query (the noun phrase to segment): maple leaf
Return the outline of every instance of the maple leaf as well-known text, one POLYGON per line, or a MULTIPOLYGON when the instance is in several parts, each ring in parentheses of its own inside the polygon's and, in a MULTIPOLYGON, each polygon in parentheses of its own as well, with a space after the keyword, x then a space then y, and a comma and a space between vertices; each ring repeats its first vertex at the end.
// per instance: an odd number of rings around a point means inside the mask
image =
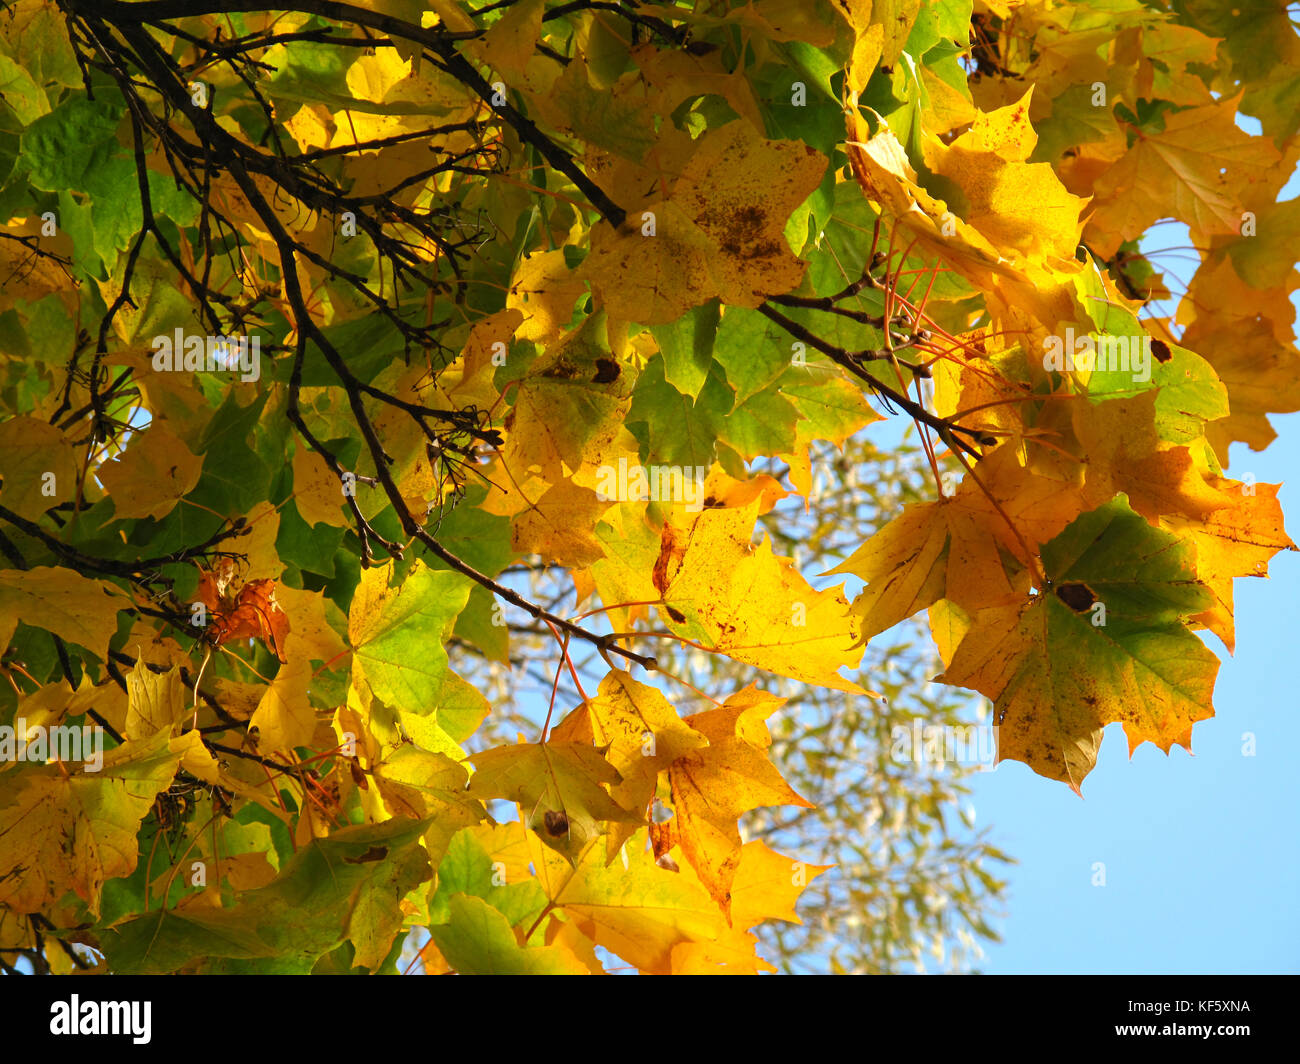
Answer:
POLYGON ((923 141, 927 166, 961 190, 964 201, 958 208, 965 223, 976 230, 1003 253, 1028 261, 1072 258, 1079 241, 1082 200, 1068 192, 1048 164, 1027 162, 1038 141, 1028 117, 1029 93, 1023 100, 990 113, 977 113, 971 128, 947 145, 933 138, 923 141))
POLYGON ((1075 792, 1095 763, 1102 727, 1123 720, 1131 751, 1148 739, 1167 753, 1174 743, 1190 748, 1192 724, 1213 715, 1209 699, 1219 661, 1184 625, 1188 618, 1211 605, 1210 591, 1197 579, 1194 546, 1151 526, 1133 511, 1122 494, 1107 504, 1080 516, 1043 548, 1044 569, 1051 586, 1023 602, 977 610, 940 681, 974 689, 994 700, 999 733, 999 759, 1022 760, 1040 774, 1067 782, 1075 792))
POLYGON ((1300 355, 1290 337, 1294 313, 1284 288, 1257 290, 1245 284, 1227 257, 1219 261, 1209 261, 1198 271, 1179 310, 1179 320, 1187 324, 1182 343, 1205 357, 1228 392, 1229 414, 1206 426, 1206 435, 1213 441, 1220 460, 1226 462, 1229 442, 1240 439, 1260 451, 1277 436, 1265 414, 1300 409, 1300 355))
POLYGON ((430 934, 450 966, 462 974, 565 975, 590 973, 587 967, 570 951, 556 945, 529 947, 520 946, 506 918, 485 901, 471 895, 459 894, 450 899, 450 922, 446 925, 436 925, 430 928, 430 934))
POLYGON ((103 465, 97 474, 114 503, 116 515, 121 518, 162 517, 196 486, 201 476, 203 458, 192 453, 178 437, 161 425, 155 424, 134 440, 121 456, 103 465))
POLYGON ((508 435, 502 458, 508 467, 522 471, 535 466, 555 485, 563 479, 563 466, 575 471, 586 465, 599 464, 617 434, 629 408, 632 385, 631 377, 606 345, 603 318, 597 314, 530 364, 528 376, 520 383, 517 400, 505 424, 508 435))
MULTIPOLYGON (((661 610, 670 629, 679 636, 741 661, 757 664, 784 675, 852 693, 867 693, 838 674, 839 666, 855 666, 861 655, 852 651, 857 639, 853 625, 847 620, 848 602, 838 590, 815 592, 787 561, 775 557, 767 539, 757 548, 750 546, 750 533, 757 515, 759 500, 732 510, 706 510, 693 516, 678 508, 664 525, 657 543, 648 539, 635 556, 614 557, 597 566, 598 583, 629 564, 651 570, 650 594, 632 592, 627 599, 663 599, 661 610)), ((642 575, 633 582, 634 589, 647 583, 642 575)))
POLYGON ((621 807, 601 785, 618 784, 622 778, 597 747, 575 742, 523 744, 486 751, 472 757, 476 770, 470 781, 469 792, 477 797, 506 799, 519 804, 525 822, 546 845, 572 859, 603 831, 601 822, 638 820, 638 813, 621 807))
POLYGON ((731 935, 722 912, 699 881, 685 871, 674 872, 662 869, 634 838, 623 851, 629 856, 626 868, 618 861, 606 865, 599 847, 589 847, 574 869, 565 865, 563 871, 547 862, 546 850, 539 851, 539 878, 548 897, 580 926, 591 940, 648 974, 669 974, 672 969, 674 948, 681 944, 714 941, 731 935))
POLYGON ((1277 500, 1278 485, 1241 483, 1215 479, 1210 486, 1219 491, 1226 504, 1217 508, 1201 523, 1176 515, 1163 518, 1162 525, 1181 537, 1187 537, 1195 544, 1198 572, 1214 597, 1212 605, 1194 618, 1219 636, 1231 653, 1235 648, 1232 579, 1236 577, 1267 577, 1269 560, 1280 550, 1298 550, 1284 529, 1281 510, 1277 500))
POLYGON ((49 493, 52 486, 57 493, 58 484, 70 485, 76 480, 76 461, 71 441, 58 428, 33 417, 19 415, 0 424, 0 504, 21 516, 36 519, 59 500, 49 493))
POLYGON ((116 628, 117 610, 127 608, 127 603, 120 589, 106 581, 89 579, 66 568, 39 566, 24 571, 12 570, 0 571, 0 643, 7 644, 18 623, 37 624, 64 639, 82 646, 98 656, 105 652, 116 628))
POLYGON ((201 570, 197 598, 210 612, 211 618, 203 638, 213 646, 221 646, 235 639, 261 638, 281 661, 285 661, 284 642, 289 633, 289 619, 276 600, 276 581, 267 579, 259 579, 245 582, 236 589, 234 585, 234 565, 226 558, 215 569, 201 570))
MULTIPOLYGON (((591 489, 566 480, 548 488, 516 516, 511 526, 511 547, 522 554, 537 554, 557 563, 579 568, 585 567, 604 557, 604 552, 591 530, 601 519, 611 504, 591 489)), ((522 499, 522 491, 516 496, 522 499)))
POLYGON ((748 930, 767 920, 776 919, 796 923, 800 922, 796 910, 796 900, 811 880, 829 870, 833 866, 811 865, 776 853, 759 839, 743 844, 730 889, 730 914, 733 927, 748 930))
POLYGON ((379 825, 354 825, 305 844, 270 883, 244 893, 238 905, 215 911, 165 909, 133 917, 101 935, 101 944, 118 972, 146 974, 170 973, 197 956, 205 958, 210 971, 308 973, 321 956, 348 940, 354 945, 356 963, 366 968, 377 967, 389 951, 403 921, 400 900, 428 874, 428 860, 418 841, 427 823, 398 818, 379 825))
POLYGON ((585 285, 574 276, 567 263, 562 249, 524 255, 512 280, 507 298, 507 308, 520 311, 523 321, 513 332, 514 336, 525 340, 548 341, 558 336, 571 316, 574 302, 585 292, 585 285))
MULTIPOLYGON (((605 757, 621 778, 610 790, 610 796, 621 808, 634 811, 646 809, 655 793, 659 774, 686 753, 706 745, 707 740, 685 723, 657 689, 638 682, 626 672, 615 669, 601 681, 597 696, 574 710, 552 733, 552 741, 587 742, 605 750, 605 757)), ((612 857, 636 828, 633 823, 612 824, 607 847, 612 857)))
POLYGON ((429 918, 434 923, 457 922, 450 905, 458 895, 469 895, 481 899, 506 918, 510 926, 526 931, 533 924, 546 906, 546 898, 537 880, 528 873, 527 843, 521 823, 515 822, 508 825, 479 825, 458 831, 451 839, 439 864, 438 887, 429 904, 429 918), (513 847, 522 849, 522 863, 503 861, 504 852, 513 847))
POLYGON ((309 524, 344 525, 346 520, 343 514, 343 497, 339 480, 330 470, 321 455, 302 447, 295 449, 293 463, 294 502, 303 519, 309 524))
MULTIPOLYGON (((919 184, 917 174, 894 134, 881 120, 881 129, 872 136, 856 107, 848 115, 848 152, 856 180, 870 198, 889 207, 917 242, 989 294, 1004 315, 1027 324, 1035 331, 1044 331, 1074 317, 1076 305, 1071 278, 1082 266, 1071 259, 1032 257, 1025 259, 1017 249, 1007 249, 1007 254, 943 200, 932 195, 919 184)), ((1013 200, 1018 177, 1034 164, 1009 162, 986 137, 979 137, 968 148, 977 158, 961 160, 967 171, 979 165, 987 171, 979 177, 982 199, 988 203, 1003 181, 1009 184, 1006 195, 1013 200)), ((1078 204, 1070 205, 1076 219, 1054 217, 1052 226, 1039 234, 1025 233, 1027 248, 1059 246, 1063 224, 1066 232, 1077 225, 1078 204)), ((1023 105, 1003 110, 1000 123, 1023 124, 1023 105)), ((1024 141, 1014 141, 1022 151, 1024 141)))
POLYGON ((1215 234, 1239 232, 1242 208, 1241 190, 1260 180, 1278 159, 1275 149, 1263 139, 1250 137, 1233 124, 1237 101, 1226 99, 1206 106, 1184 109, 1166 117, 1163 132, 1139 131, 1135 142, 1095 185, 1099 204, 1088 226, 1097 233, 1103 254, 1123 240, 1136 237, 1161 216, 1170 214, 1189 225, 1193 239, 1199 242, 1215 234))
POLYGON ((131 874, 137 860, 136 835, 156 796, 169 785, 177 770, 178 759, 168 746, 169 734, 161 731, 148 739, 128 742, 104 754, 99 772, 72 770, 56 765, 28 765, 0 775, 0 905, 18 912, 41 912, 72 889, 98 917, 104 881, 131 874))
POLYGON ((964 482, 952 498, 911 505, 826 576, 847 573, 860 577, 867 586, 852 604, 852 612, 862 618, 861 639, 866 640, 943 598, 970 608, 1014 600, 1018 595, 999 553, 1005 519, 995 511, 976 480, 964 482))
POLYGON ((420 714, 435 705, 446 672, 447 656, 440 643, 445 629, 463 607, 470 591, 466 581, 456 573, 432 570, 417 562, 397 587, 388 586, 393 572, 392 564, 366 570, 351 603, 347 635, 353 650, 353 668, 379 697, 396 708, 420 714))
POLYGON ((373 779, 387 809, 386 815, 433 821, 424 837, 424 845, 432 860, 438 861, 447 850, 453 838, 459 831, 477 824, 483 819, 484 811, 479 801, 464 795, 468 774, 463 766, 446 754, 419 749, 410 744, 403 744, 373 767, 373 779))
POLYGON ((303 656, 291 653, 260 700, 250 720, 250 728, 258 728, 260 745, 271 751, 291 751, 297 747, 309 745, 316 729, 315 714, 306 694, 311 681, 311 667, 303 656))
POLYGON ((593 233, 592 252, 582 268, 611 317, 651 325, 669 322, 717 295, 737 306, 757 307, 769 293, 787 292, 799 284, 805 265, 791 252, 783 233, 789 215, 820 182, 826 163, 817 151, 793 141, 766 141, 747 122, 739 121, 704 135, 698 142, 673 143, 660 151, 676 176, 666 198, 651 202, 617 234, 593 233), (654 234, 644 228, 653 217, 654 234))
POLYGON ((165 673, 155 673, 138 663, 126 676, 128 701, 124 729, 127 740, 145 740, 160 732, 171 734, 173 727, 181 721, 187 709, 185 688, 177 665, 165 673))
POLYGON ((730 697, 723 706, 686 718, 686 723, 708 740, 708 746, 676 758, 669 770, 676 819, 676 838, 703 883, 729 916, 731 907, 731 888, 742 858, 742 846, 737 821, 746 811, 766 805, 811 806, 790 788, 766 756, 771 740, 765 721, 783 702, 752 687, 730 697))

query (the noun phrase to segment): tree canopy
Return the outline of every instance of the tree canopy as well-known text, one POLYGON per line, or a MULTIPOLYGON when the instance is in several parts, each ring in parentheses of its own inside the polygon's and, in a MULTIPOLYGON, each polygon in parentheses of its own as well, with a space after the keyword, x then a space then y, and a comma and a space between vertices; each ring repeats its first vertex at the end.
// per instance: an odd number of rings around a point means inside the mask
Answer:
POLYGON ((1290 549, 1275 486, 1227 475, 1230 444, 1269 445, 1269 414, 1300 409, 1293 303, 1298 200, 1278 201, 1300 154, 1300 42, 1284 4, 1049 0, 480 0, 306 0, 272 9, 248 0, 17 0, 0 13, 0 649, 0 965, 123 972, 765 972, 815 952, 834 970, 890 970, 917 940, 992 934, 981 914, 1005 856, 979 839, 950 840, 944 817, 961 784, 892 775, 882 751, 928 671, 953 694, 919 701, 930 724, 957 727, 959 695, 988 698, 998 756, 1079 792, 1108 723, 1167 752, 1210 716, 1218 658, 1202 635, 1234 648, 1232 583, 1290 549), (877 449, 870 426, 889 417, 912 424, 915 445, 877 449), (861 956, 829 930, 848 917, 881 924, 861 956), (810 906, 827 932, 785 938, 810 906))

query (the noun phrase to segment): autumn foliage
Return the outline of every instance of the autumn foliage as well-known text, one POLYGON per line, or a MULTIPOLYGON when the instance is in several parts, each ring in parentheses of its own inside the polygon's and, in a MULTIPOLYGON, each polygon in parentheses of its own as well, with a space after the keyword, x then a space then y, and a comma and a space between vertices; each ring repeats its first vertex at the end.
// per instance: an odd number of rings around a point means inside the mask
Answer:
POLYGON ((1296 201, 1277 202, 1297 159, 1299 41, 1282 4, 1053 3, 1037 0, 763 0, 695 3, 308 1, 280 8, 202 0, 19 0, 0 11, 0 659, 0 963, 124 972, 765 972, 757 927, 796 919, 800 892, 829 869, 816 852, 780 853, 741 831, 754 809, 809 806, 771 755, 777 679, 837 691, 868 714, 879 701, 863 645, 925 610, 946 683, 991 699, 1001 756, 1079 791, 1108 723, 1167 752, 1210 715, 1218 660, 1203 633, 1234 649, 1233 579, 1261 575, 1288 539, 1274 486, 1228 475, 1229 445, 1270 443, 1269 413, 1300 410, 1300 354, 1293 345, 1296 201), (933 478, 930 499, 901 507, 825 574, 776 552, 762 522, 783 500, 814 499, 810 448, 842 445, 887 415, 914 422, 933 478), (465 654, 554 680, 536 728, 511 743, 481 741, 494 705, 452 666, 465 654), (702 697, 688 671, 661 669, 666 645, 724 657, 749 672, 724 698, 702 697), (1195 265, 1167 278, 1157 266, 1160 224, 1182 224, 1195 265), (55 751, 58 728, 102 739, 102 764, 55 751), (523 572, 563 571, 565 601, 535 601, 523 572), (574 667, 579 647, 598 656, 597 684, 574 667))

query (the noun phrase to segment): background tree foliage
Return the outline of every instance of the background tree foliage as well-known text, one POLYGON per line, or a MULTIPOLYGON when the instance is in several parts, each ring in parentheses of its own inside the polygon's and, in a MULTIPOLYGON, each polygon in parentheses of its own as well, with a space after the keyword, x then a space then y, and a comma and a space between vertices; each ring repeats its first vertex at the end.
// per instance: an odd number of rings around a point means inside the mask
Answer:
POLYGON ((95 964, 119 972, 732 972, 970 967, 1007 858, 974 832, 959 773, 891 756, 894 725, 972 720, 963 687, 992 699, 1002 755, 1079 790, 1108 722, 1167 751, 1209 715, 1217 659, 1195 632, 1233 644, 1232 579, 1260 575, 1287 538, 1273 487, 1226 477, 1228 444, 1268 445, 1268 413, 1300 409, 1293 327, 1295 201, 1276 202, 1295 165, 1300 44, 1282 4, 959 2, 335 2, 18 0, 0 16, 0 387, 9 417, 0 427, 0 713, 10 744, 0 763, 0 963, 56 972, 95 964), (1198 263, 1171 319, 1153 312, 1172 292, 1141 241, 1167 219, 1186 224, 1198 263), (87 725, 107 737, 101 765, 39 747, 51 728, 87 725), (862 430, 887 414, 915 422, 912 443, 880 452, 862 430), (1050 360, 1082 338, 1127 360, 1050 360))

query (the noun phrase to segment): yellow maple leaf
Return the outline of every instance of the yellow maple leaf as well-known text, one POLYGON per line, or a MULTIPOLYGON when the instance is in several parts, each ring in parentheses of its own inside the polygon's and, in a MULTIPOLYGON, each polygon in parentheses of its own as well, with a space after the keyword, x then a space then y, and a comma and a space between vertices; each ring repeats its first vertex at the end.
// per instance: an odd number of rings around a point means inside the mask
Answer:
POLYGON ((810 864, 787 857, 772 850, 762 840, 755 840, 744 844, 731 888, 731 920, 734 927, 747 930, 764 921, 774 919, 801 924, 795 910, 796 900, 811 880, 834 866, 810 864))
POLYGON ((291 633, 286 642, 286 663, 281 666, 270 686, 266 690, 251 719, 250 726, 259 728, 260 749, 286 755, 297 747, 309 745, 316 728, 316 716, 307 694, 312 679, 312 670, 300 640, 291 633))
POLYGON ((1297 550, 1296 546, 1284 530, 1282 511, 1277 499, 1279 485, 1244 483, 1215 478, 1209 483, 1226 502, 1200 521, 1178 516, 1166 517, 1160 524, 1182 537, 1189 538, 1196 546, 1198 576, 1208 585, 1214 600, 1210 608, 1194 618, 1220 637, 1230 652, 1235 651, 1235 628, 1233 616, 1233 577, 1268 577, 1268 561, 1280 550, 1297 550))
POLYGON ((559 484, 565 477, 565 467, 574 472, 604 463, 630 409, 633 380, 607 346, 604 316, 598 314, 537 357, 520 383, 515 403, 505 420, 506 439, 501 454, 504 465, 518 475, 535 467, 550 484, 559 484))
POLYGON ((292 465, 293 470, 294 502, 300 515, 308 525, 324 524, 336 527, 348 527, 352 517, 344 511, 343 482, 331 470, 323 458, 303 442, 296 444, 292 465))
POLYGON ((574 869, 540 845, 534 845, 534 862, 540 882, 547 895, 593 941, 647 974, 671 974, 674 948, 681 944, 731 938, 731 931, 721 910, 688 866, 676 872, 659 867, 644 846, 640 832, 622 848, 628 860, 605 863, 603 847, 589 846, 574 869))
POLYGON ((952 498, 910 505, 828 575, 852 573, 868 585, 853 603, 852 612, 861 618, 861 638, 865 641, 943 598, 969 608, 1016 600, 1019 596, 1005 570, 998 548, 1006 520, 994 510, 976 482, 968 478, 952 498))
POLYGON ((1102 254, 1110 254, 1119 242, 1141 236, 1154 221, 1171 216, 1187 224, 1195 244, 1204 245, 1216 234, 1238 234, 1241 225, 1243 190, 1272 176, 1280 155, 1267 138, 1252 137, 1234 124, 1239 98, 1225 100, 1166 114, 1163 131, 1136 130, 1136 140, 1126 153, 1095 182, 1095 210, 1088 225, 1089 241, 1097 233, 1102 254))
MULTIPOLYGON (((749 543, 761 500, 756 499, 742 509, 709 509, 693 515, 676 506, 662 528, 657 556, 651 563, 653 584, 664 604, 659 608, 672 632, 707 649, 785 676, 855 694, 866 694, 863 688, 839 675, 839 667, 856 667, 861 655, 858 627, 839 588, 816 592, 788 561, 773 554, 768 537, 756 548, 749 543)), ((626 565, 632 558, 625 556, 615 561, 626 565)))
POLYGON ((742 845, 737 820, 745 813, 760 806, 791 805, 808 808, 812 805, 791 789, 766 755, 772 739, 764 721, 785 701, 750 687, 730 697, 723 706, 688 717, 685 722, 708 740, 708 746, 678 757, 669 768, 676 837, 686 859, 723 910, 730 915, 732 886, 741 860, 742 845))
POLYGON ((932 136, 922 140, 926 164, 936 173, 952 181, 965 202, 958 208, 965 222, 978 231, 1005 257, 1027 260, 1072 259, 1081 232, 1080 212, 1086 202, 1067 191, 1048 163, 1026 162, 1038 141, 1028 117, 1031 89, 1018 103, 989 112, 977 112, 972 127, 947 145, 932 136))
MULTIPOLYGON (((623 779, 609 789, 612 798, 625 810, 645 811, 655 793, 659 773, 684 754, 707 745, 707 739, 681 719, 659 690, 635 680, 625 671, 616 669, 603 677, 596 696, 574 710, 552 733, 552 740, 591 743, 606 750, 606 758, 623 779)), ((607 842, 611 857, 636 828, 630 823, 613 825, 607 842)))
MULTIPOLYGON (((596 492, 566 479, 550 487, 534 502, 521 509, 511 524, 511 546, 518 554, 539 554, 548 562, 578 568, 585 568, 605 555, 592 530, 612 504, 601 499, 596 492)), ((523 491, 514 494, 521 503, 523 491)))
POLYGON ((143 662, 138 662, 126 675, 128 703, 124 734, 128 740, 148 739, 161 730, 170 736, 175 725, 183 720, 187 711, 187 692, 180 675, 178 664, 165 673, 156 673, 147 668, 143 662))
MULTIPOLYGON (((689 309, 718 296, 729 305, 757 308, 769 295, 788 292, 800 283, 806 265, 792 253, 783 232, 790 215, 818 185, 827 166, 824 156, 800 142, 765 140, 747 121, 739 120, 702 134, 697 141, 664 138, 674 157, 656 157, 663 170, 656 186, 666 195, 636 207, 617 233, 605 227, 592 231, 591 251, 580 272, 591 281, 600 303, 614 319, 650 325, 674 321, 689 309)), ((638 178, 642 197, 646 183, 647 173, 638 178)))
POLYGON ((107 581, 89 579, 67 568, 38 566, 25 570, 0 570, 0 644, 6 647, 19 621, 44 628, 61 638, 84 647, 100 658, 106 655, 109 642, 117 631, 117 610, 129 608, 129 602, 121 590, 107 581))
POLYGON ((671 953, 671 970, 673 975, 751 975, 777 972, 776 968, 757 954, 757 936, 744 932, 734 930, 711 941, 682 943, 674 947, 671 953))
MULTIPOLYGON (((923 189, 899 141, 878 114, 879 130, 871 136, 865 119, 854 105, 848 112, 848 137, 846 147, 855 178, 867 196, 892 214, 921 251, 933 254, 986 293, 995 316, 1019 323, 1033 341, 1062 321, 1074 321, 1079 311, 1071 277, 1083 270, 1082 262, 1046 254, 1078 220, 1077 208, 1057 194, 1054 200, 1066 208, 1048 226, 1037 228, 1025 220, 1017 226, 999 227, 988 212, 994 201, 1003 201, 1002 187, 1033 164, 1008 162, 986 139, 970 141, 954 166, 978 177, 972 207, 996 238, 1012 241, 1005 247, 996 244, 980 228, 960 216, 959 204, 949 204, 923 189), (1026 258, 1024 248, 1035 252, 1026 258)), ((1035 173, 1034 181, 1047 182, 1049 177, 1035 173)), ((926 135, 928 140, 942 147, 935 137, 926 135)))
POLYGON ((519 339, 548 342, 559 336, 572 314, 573 306, 578 297, 586 291, 586 286, 569 268, 562 247, 554 250, 523 255, 516 269, 506 299, 507 308, 518 312, 523 320, 513 332, 519 339))
POLYGON ((106 753, 99 772, 70 771, 63 765, 28 765, 0 776, 0 906, 26 913, 43 911, 73 889, 97 917, 104 880, 128 876, 136 868, 138 848, 136 836, 158 793, 167 787, 177 771, 178 758, 169 748, 169 734, 160 731, 148 739, 129 742, 106 753))
POLYGON ((37 520, 51 507, 72 499, 76 492, 77 470, 76 456, 70 438, 58 428, 38 418, 23 415, 10 418, 0 425, 0 504, 27 520, 37 520))
POLYGON ((476 771, 470 781, 469 793, 479 798, 502 798, 519 804, 524 822, 549 846, 571 860, 607 828, 603 824, 613 821, 638 821, 639 814, 621 807, 601 785, 617 785, 622 779, 600 749, 582 742, 548 742, 495 748, 472 756, 476 771))
POLYGON ((1178 514, 1199 520, 1230 504, 1230 499, 1210 485, 1208 478, 1215 474, 1190 446, 1172 446, 1161 441, 1155 427, 1156 390, 1152 389, 1130 399, 1115 399, 1100 403, 1082 402, 1073 403, 1076 432, 1086 455, 1084 498, 1089 508, 1104 504, 1121 491, 1128 495, 1134 509, 1154 523, 1159 516, 1178 514))

